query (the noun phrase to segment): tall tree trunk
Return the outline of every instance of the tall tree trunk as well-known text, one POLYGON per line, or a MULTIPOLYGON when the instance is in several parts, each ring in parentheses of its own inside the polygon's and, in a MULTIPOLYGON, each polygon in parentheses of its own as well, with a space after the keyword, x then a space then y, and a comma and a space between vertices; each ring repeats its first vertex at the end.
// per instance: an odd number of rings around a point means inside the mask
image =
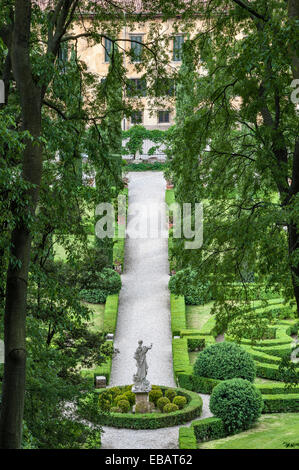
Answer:
POLYGON ((37 140, 41 134, 41 91, 35 84, 32 77, 29 54, 29 46, 31 15, 31 1, 25 0, 15 0, 15 18, 11 54, 13 73, 19 90, 22 110, 23 129, 29 131, 34 140, 27 139, 23 157, 23 179, 29 183, 30 187, 27 194, 28 204, 22 219, 17 225, 12 234, 11 240, 10 261, 7 275, 5 312, 4 321, 5 358, 1 416, 0 423, 0 448, 20 448, 22 439, 22 425, 24 405, 26 360, 26 349, 25 345, 26 337, 26 313, 27 285, 30 256, 31 236, 28 221, 34 214, 37 203, 42 170, 42 148, 37 140))

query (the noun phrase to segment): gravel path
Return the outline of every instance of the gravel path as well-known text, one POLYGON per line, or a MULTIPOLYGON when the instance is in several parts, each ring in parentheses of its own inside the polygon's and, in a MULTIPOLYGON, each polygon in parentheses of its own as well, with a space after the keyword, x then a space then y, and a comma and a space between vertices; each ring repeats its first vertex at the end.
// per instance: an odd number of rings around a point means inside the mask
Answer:
MULTIPOLYGON (((118 319, 114 344, 120 352, 113 360, 111 373, 110 386, 121 385, 132 383, 132 377, 136 369, 135 361, 133 357, 138 344, 138 340, 142 339, 146 345, 153 343, 153 348, 147 353, 147 361, 149 365, 148 377, 149 383, 170 386, 175 386, 172 363, 172 341, 170 325, 170 301, 168 287, 169 274, 168 255, 168 241, 165 237, 153 238, 149 232, 145 238, 134 239, 129 237, 130 233, 130 227, 145 227, 149 219, 152 221, 151 215, 159 213, 160 217, 160 227, 167 233, 165 208, 158 206, 165 201, 165 182, 162 172, 143 172, 137 173, 131 172, 129 176, 129 198, 128 231, 125 250, 125 270, 122 276, 122 288, 120 293, 118 319), (140 210, 138 205, 143 203, 144 207, 140 210), (137 210, 138 216, 134 216, 137 210)), ((104 427, 105 432, 102 437, 102 448, 111 449, 156 449, 163 448, 173 449, 178 448, 178 427, 174 427, 155 430, 133 430, 104 427)), ((204 401, 204 410, 202 417, 210 416, 208 405, 209 396, 201 395, 204 401)))
MULTIPOLYGON (((149 383, 171 386, 175 385, 173 374, 170 320, 170 303, 168 287, 169 274, 167 239, 157 239, 151 238, 137 239, 127 238, 125 250, 125 270, 122 276, 122 288, 120 293, 118 319, 114 344, 121 352, 113 361, 110 382, 111 386, 132 383, 132 377, 136 370, 136 365, 133 357, 138 344, 138 340, 142 339, 146 345, 153 343, 153 349, 147 353, 147 361, 149 365, 148 377, 149 383)), ((157 213, 158 207, 165 199, 165 182, 162 172, 143 172, 139 173, 131 172, 129 176, 129 197, 128 232, 132 226, 146 227, 147 217, 147 212, 151 211, 157 213), (144 208, 135 219, 134 213, 137 208, 136 204, 143 204, 144 208)), ((160 215, 166 230, 166 214, 162 208, 160 215)))

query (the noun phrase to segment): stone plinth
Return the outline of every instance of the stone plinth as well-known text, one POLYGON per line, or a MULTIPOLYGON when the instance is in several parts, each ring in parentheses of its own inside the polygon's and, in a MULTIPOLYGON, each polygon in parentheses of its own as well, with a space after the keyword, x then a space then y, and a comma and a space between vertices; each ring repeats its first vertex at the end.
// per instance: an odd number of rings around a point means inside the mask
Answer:
POLYGON ((149 402, 148 396, 148 392, 134 392, 136 397, 136 404, 141 403, 145 404, 149 402))
POLYGON ((136 410, 136 406, 139 413, 146 413, 151 411, 151 405, 152 405, 149 401, 149 396, 148 398, 149 392, 143 391, 134 391, 134 387, 132 387, 133 394, 134 392, 135 394, 136 400, 136 404, 134 407, 134 411, 136 410))

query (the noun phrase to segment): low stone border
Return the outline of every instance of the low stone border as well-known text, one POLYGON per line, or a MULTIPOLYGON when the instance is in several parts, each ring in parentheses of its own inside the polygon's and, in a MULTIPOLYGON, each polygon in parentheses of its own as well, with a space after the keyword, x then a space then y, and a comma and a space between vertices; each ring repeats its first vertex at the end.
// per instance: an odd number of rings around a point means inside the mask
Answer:
MULTIPOLYGON (((200 416, 201 415, 203 403, 201 397, 196 393, 180 388, 175 388, 178 395, 185 396, 187 399, 187 405, 182 409, 168 414, 155 412, 155 413, 134 414, 130 413, 113 413, 115 412, 104 413, 99 410, 99 412, 101 419, 101 424, 108 426, 119 428, 138 429, 155 429, 179 425, 190 421, 200 416)), ((161 390, 166 390, 171 387, 160 386, 161 390)), ((106 389, 102 390, 96 390, 99 394, 110 389, 106 389)))

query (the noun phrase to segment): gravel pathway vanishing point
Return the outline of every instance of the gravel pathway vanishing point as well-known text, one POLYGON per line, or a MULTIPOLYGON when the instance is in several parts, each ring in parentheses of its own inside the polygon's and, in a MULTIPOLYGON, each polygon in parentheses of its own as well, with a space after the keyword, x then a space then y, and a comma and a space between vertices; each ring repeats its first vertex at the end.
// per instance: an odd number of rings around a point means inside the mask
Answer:
MULTIPOLYGON (((172 363, 172 340, 170 324, 170 300, 168 288, 169 273, 168 256, 168 241, 166 237, 150 238, 149 233, 146 238, 133 239, 127 235, 125 250, 125 268, 122 277, 122 288, 120 293, 118 319, 114 344, 121 352, 113 359, 110 386, 125 385, 133 382, 132 377, 136 370, 136 365, 133 357, 138 344, 138 340, 142 339, 146 345, 153 343, 153 348, 147 353, 147 361, 149 365, 148 380, 153 384, 175 387, 172 363)), ((160 209, 159 205, 165 201, 165 182, 162 172, 131 172, 129 176, 129 205, 127 227, 128 232, 133 228, 145 228, 148 221, 153 221, 153 214, 159 213, 162 230, 167 234, 166 215, 165 208, 160 209)), ((178 432, 179 426, 154 430, 133 430, 104 427, 105 432, 102 437, 102 449, 156 449, 163 448, 174 449, 178 448, 178 432)), ((206 417, 211 415, 208 407, 209 395, 201 395, 204 401, 202 418, 206 417)))

